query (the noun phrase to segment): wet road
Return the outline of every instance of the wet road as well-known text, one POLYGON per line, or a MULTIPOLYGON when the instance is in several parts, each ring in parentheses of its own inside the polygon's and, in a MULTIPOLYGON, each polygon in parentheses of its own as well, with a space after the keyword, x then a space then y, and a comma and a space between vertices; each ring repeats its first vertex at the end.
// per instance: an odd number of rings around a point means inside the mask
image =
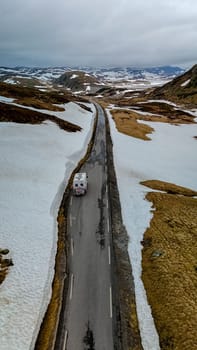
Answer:
POLYGON ((59 349, 78 350, 90 349, 101 350, 113 350, 112 309, 111 259, 110 236, 110 224, 108 212, 109 207, 106 168, 106 152, 105 129, 105 121, 103 112, 100 106, 98 106, 98 122, 94 145, 90 157, 80 171, 88 173, 88 191, 86 195, 82 197, 77 197, 71 196, 68 217, 68 235, 70 242, 69 273, 69 286, 65 316, 64 335, 59 345, 59 349), (86 347, 88 343, 91 347, 86 347))

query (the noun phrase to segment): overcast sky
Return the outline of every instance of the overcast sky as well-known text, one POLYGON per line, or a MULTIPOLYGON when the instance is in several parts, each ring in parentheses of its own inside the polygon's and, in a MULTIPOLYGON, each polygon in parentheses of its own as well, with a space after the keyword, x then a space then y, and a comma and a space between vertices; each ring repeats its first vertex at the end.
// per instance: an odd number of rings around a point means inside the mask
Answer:
POLYGON ((126 66, 144 67, 160 65, 176 65, 190 67, 197 62, 197 0, 54 0, 1 0, 0 15, 0 65, 11 66, 19 65, 34 66, 73 66, 78 65, 101 66, 126 66))

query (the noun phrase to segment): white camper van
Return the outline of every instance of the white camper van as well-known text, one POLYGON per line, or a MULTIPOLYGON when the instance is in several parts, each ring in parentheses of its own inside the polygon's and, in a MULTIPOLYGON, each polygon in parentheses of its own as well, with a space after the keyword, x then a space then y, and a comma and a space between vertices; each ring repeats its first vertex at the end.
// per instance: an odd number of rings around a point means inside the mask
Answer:
POLYGON ((87 177, 88 179, 88 177, 86 173, 76 173, 73 180, 73 194, 77 196, 86 194, 88 185, 87 177))

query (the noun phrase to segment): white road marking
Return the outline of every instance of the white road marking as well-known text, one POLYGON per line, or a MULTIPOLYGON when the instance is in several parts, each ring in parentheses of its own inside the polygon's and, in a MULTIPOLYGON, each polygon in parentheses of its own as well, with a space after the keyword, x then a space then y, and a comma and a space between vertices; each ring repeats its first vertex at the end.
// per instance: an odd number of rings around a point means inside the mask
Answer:
POLYGON ((107 210, 109 207, 108 198, 106 201, 107 210))
POLYGON ((67 342, 68 335, 68 331, 66 329, 65 336, 63 344, 63 350, 66 350, 67 342))
POLYGON ((71 277, 70 290, 70 301, 72 299, 73 291, 73 284, 74 276, 72 273, 71 277))
POLYGON ((72 237, 71 239, 71 256, 73 256, 74 248, 74 243, 72 237))
POLYGON ((72 215, 70 213, 70 227, 72 227, 72 215))
POLYGON ((72 206, 73 197, 71 196, 70 202, 70 206, 72 206))
POLYGON ((109 218, 107 218, 107 224, 108 234, 110 231, 109 218))
POLYGON ((112 290, 110 285, 110 318, 112 318, 112 290))
POLYGON ((108 254, 109 262, 109 266, 111 263, 111 253, 110 246, 108 246, 108 254))

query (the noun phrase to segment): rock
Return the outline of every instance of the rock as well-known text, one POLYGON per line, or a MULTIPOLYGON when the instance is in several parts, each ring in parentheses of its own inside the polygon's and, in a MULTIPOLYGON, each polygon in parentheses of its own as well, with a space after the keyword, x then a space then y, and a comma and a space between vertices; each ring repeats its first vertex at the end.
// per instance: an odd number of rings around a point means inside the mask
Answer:
POLYGON ((163 252, 159 250, 156 250, 152 252, 151 257, 154 258, 161 257, 159 256, 163 255, 163 252))
POLYGON ((3 268, 4 267, 13 266, 14 265, 12 259, 6 259, 2 260, 1 264, 3 268))
POLYGON ((0 254, 5 255, 7 255, 9 253, 9 249, 0 249, 0 254))

